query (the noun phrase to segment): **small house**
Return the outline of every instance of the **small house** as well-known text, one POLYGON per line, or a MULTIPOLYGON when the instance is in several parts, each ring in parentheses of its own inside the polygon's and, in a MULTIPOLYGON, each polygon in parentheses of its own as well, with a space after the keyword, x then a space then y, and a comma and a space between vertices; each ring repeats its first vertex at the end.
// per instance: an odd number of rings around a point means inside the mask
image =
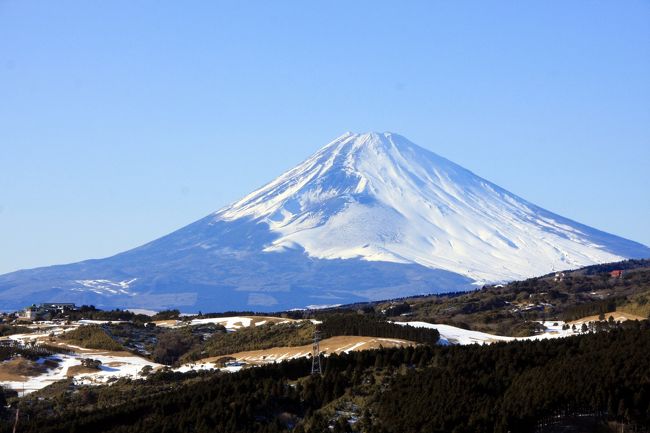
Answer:
POLYGON ((33 307, 28 307, 18 313, 18 317, 19 319, 28 320, 35 320, 38 316, 38 309, 33 307))
POLYGON ((614 270, 610 272, 610 276, 617 279, 622 278, 624 270, 614 270))

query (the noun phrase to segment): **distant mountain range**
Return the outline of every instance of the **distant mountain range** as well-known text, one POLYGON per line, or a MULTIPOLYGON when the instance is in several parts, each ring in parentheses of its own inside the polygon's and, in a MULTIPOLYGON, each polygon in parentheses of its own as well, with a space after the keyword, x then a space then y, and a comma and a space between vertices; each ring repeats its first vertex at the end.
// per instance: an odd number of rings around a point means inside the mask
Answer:
POLYGON ((521 279, 554 271, 631 258, 650 257, 649 247, 572 221, 536 206, 457 165, 392 133, 346 133, 288 172, 235 203, 155 241, 108 258, 14 272, 0 276, 0 309, 15 309, 34 302, 65 301, 104 307, 177 308, 187 311, 259 310, 265 311, 383 299, 437 292, 463 290, 485 283, 521 279))

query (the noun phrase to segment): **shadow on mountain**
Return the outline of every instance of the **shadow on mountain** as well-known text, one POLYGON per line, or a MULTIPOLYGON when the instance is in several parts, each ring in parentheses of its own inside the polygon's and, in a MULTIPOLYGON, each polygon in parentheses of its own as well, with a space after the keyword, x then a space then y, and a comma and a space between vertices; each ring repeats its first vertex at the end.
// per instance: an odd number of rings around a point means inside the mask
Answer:
POLYGON ((35 302, 74 302, 78 304, 91 304, 105 308, 179 308, 185 311, 216 311, 239 310, 273 311, 317 305, 341 304, 422 294, 470 289, 472 280, 449 271, 429 269, 420 265, 365 261, 360 259, 331 260, 311 258, 301 249, 286 249, 281 252, 261 252, 275 237, 266 224, 251 220, 230 222, 215 221, 213 217, 207 217, 153 242, 109 258, 15 272, 0 276, 0 309, 16 309, 35 302))

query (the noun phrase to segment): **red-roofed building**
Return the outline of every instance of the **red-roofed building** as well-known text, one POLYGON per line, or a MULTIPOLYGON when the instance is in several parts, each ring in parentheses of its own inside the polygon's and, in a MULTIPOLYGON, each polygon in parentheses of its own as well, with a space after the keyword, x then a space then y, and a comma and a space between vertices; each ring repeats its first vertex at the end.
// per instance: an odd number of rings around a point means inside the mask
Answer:
POLYGON ((614 270, 610 272, 610 276, 613 278, 621 278, 623 275, 623 270, 614 270))

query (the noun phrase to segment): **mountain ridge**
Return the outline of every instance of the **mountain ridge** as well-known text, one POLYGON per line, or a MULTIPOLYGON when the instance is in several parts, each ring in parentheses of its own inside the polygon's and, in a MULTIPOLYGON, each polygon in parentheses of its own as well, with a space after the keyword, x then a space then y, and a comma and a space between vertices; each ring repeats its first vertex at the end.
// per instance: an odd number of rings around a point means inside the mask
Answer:
POLYGON ((67 300, 104 306, 159 308, 180 307, 190 311, 197 308, 274 310, 311 305, 325 305, 420 294, 467 289, 488 282, 513 280, 571 268, 635 257, 650 257, 650 248, 592 228, 547 211, 478 176, 468 170, 391 132, 358 134, 348 132, 327 144, 306 160, 240 200, 163 237, 111 257, 0 275, 0 308, 14 308, 37 301, 67 300))

